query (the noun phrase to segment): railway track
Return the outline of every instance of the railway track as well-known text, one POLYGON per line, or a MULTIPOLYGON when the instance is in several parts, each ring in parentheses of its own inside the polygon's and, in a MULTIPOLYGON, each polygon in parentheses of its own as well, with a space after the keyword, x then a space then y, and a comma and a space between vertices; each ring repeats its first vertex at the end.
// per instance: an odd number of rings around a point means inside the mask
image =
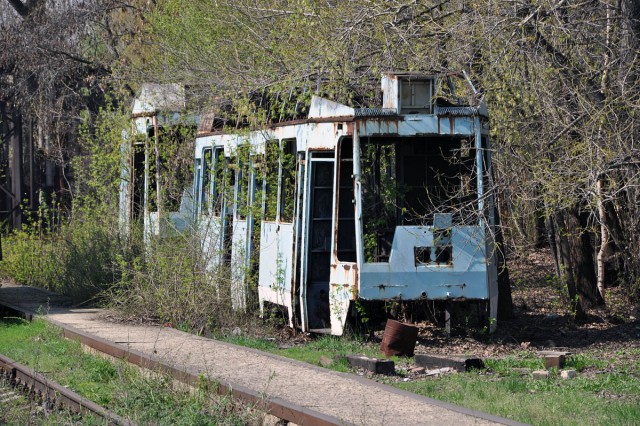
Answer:
MULTIPOLYGON (((5 356, 0 353, 0 402, 8 404, 19 399, 21 394, 25 396, 31 401, 35 401, 45 413, 63 408, 82 415, 88 414, 103 419, 106 424, 121 426, 133 426, 133 423, 104 408, 51 380, 29 368, 5 356)), ((31 407, 32 403, 27 405, 31 407)))

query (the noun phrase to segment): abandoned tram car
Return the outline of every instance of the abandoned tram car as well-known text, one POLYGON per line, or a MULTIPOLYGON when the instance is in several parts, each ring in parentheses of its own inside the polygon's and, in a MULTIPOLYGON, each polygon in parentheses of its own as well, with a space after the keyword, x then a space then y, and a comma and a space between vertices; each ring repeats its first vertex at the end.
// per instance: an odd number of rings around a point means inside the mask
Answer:
POLYGON ((314 96, 306 119, 275 124, 263 130, 237 133, 199 132, 195 145, 195 163, 193 222, 211 256, 210 269, 225 263, 231 270, 231 303, 236 310, 245 308, 249 291, 249 276, 257 277, 257 291, 261 309, 266 301, 287 308, 290 325, 318 333, 342 334, 350 307, 354 301, 479 300, 494 321, 497 313, 497 271, 493 246, 493 197, 489 187, 491 164, 487 110, 465 75, 428 75, 393 72, 382 77, 383 107, 356 109, 314 96))

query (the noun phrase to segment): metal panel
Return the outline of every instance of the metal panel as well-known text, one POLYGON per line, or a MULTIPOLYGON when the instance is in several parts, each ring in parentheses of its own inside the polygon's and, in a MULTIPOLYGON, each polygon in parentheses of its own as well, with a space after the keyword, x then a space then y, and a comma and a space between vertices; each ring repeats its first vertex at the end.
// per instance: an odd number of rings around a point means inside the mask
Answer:
POLYGON ((434 264, 416 265, 414 247, 434 247, 433 227, 403 226, 396 228, 389 263, 366 263, 361 267, 359 296, 368 300, 384 300, 390 298, 399 298, 403 300, 461 298, 488 299, 487 260, 484 255, 485 245, 484 233, 479 226, 453 227, 451 231, 451 241, 453 260, 451 265, 440 265, 434 264))
POLYGON ((245 310, 247 301, 247 282, 246 282, 248 267, 247 263, 248 259, 248 243, 251 239, 248 235, 249 229, 247 225, 247 220, 241 220, 236 218, 233 227, 231 254, 231 296, 232 306, 234 310, 245 310))
POLYGON ((259 278, 259 296, 261 307, 264 301, 287 307, 288 311, 289 323, 293 327, 293 311, 291 289, 293 278, 293 254, 294 244, 293 240, 294 224, 277 224, 273 222, 263 222, 261 228, 259 278))

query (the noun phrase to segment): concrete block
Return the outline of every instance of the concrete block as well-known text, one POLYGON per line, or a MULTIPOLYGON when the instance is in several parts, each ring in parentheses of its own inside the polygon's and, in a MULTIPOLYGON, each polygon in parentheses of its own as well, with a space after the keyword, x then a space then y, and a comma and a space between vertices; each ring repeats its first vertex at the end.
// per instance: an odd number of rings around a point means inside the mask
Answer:
POLYGON ((536 370, 538 371, 533 371, 532 374, 533 378, 537 380, 541 380, 549 378, 550 374, 549 371, 545 370, 536 370))
POLYGON ((578 376, 576 370, 562 370, 560 374, 562 379, 572 379, 578 376))
POLYGON ((349 364, 352 368, 361 368, 376 374, 392 375, 395 374, 395 365, 393 361, 367 357, 358 355, 347 355, 347 360, 349 364))
POLYGON ((561 354, 552 354, 550 355, 545 355, 544 362, 545 367, 546 369, 555 368, 560 369, 564 367, 565 363, 565 355, 561 354))
POLYGON ((484 369, 484 364, 482 359, 474 357, 469 357, 458 355, 423 354, 416 354, 414 358, 414 362, 416 365, 431 369, 449 367, 459 372, 466 371, 473 369, 484 369))
POLYGON ((439 368, 432 370, 428 370, 424 373, 428 376, 440 376, 442 375, 455 373, 458 371, 453 368, 449 367, 441 367, 443 368, 439 368))

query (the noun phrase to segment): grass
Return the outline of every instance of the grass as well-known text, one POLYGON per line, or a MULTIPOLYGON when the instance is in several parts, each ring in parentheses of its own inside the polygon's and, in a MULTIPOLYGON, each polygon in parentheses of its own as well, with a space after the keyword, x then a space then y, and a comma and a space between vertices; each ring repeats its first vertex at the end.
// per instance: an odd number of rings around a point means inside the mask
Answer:
MULTIPOLYGON (((611 355, 595 352, 576 354, 567 358, 566 369, 574 369, 580 372, 577 378, 564 381, 557 370, 552 370, 548 380, 533 380, 531 371, 544 369, 543 359, 532 352, 525 351, 500 359, 485 361, 487 370, 416 379, 412 378, 406 382, 398 377, 377 377, 380 381, 411 392, 476 410, 535 425, 582 425, 586 424, 617 425, 637 424, 640 418, 640 349, 629 349, 611 355)), ((361 339, 322 336, 304 345, 279 349, 275 342, 243 336, 222 336, 225 341, 262 350, 317 365, 321 356, 332 358, 352 353, 382 358, 378 345, 367 344, 361 339)), ((338 371, 350 371, 345 362, 334 362, 329 368, 338 371)), ((406 365, 409 360, 393 358, 397 365, 406 365)), ((405 376, 399 367, 400 377, 405 376)))
POLYGON ((317 365, 321 365, 321 356, 335 361, 328 368, 336 371, 345 372, 350 371, 346 362, 343 358, 349 354, 359 354, 372 357, 380 357, 379 349, 372 346, 364 342, 362 338, 354 337, 320 336, 304 345, 300 345, 284 348, 279 348, 275 342, 269 340, 244 336, 221 335, 215 337, 227 342, 268 352, 289 358, 317 365))
POLYGON ((60 330, 39 320, 29 323, 20 319, 6 318, 0 320, 0 353, 30 367, 87 398, 138 424, 171 425, 243 425, 255 422, 256 412, 238 407, 227 397, 212 396, 205 386, 194 391, 183 387, 175 387, 172 379, 164 375, 144 374, 137 368, 124 362, 113 362, 104 358, 85 353, 79 343, 62 338, 60 330))
POLYGON ((423 380, 398 383, 393 385, 408 391, 530 424, 543 425, 617 424, 621 425, 634 424, 640 419, 640 369, 621 366, 602 373, 587 372, 607 367, 610 361, 593 355, 582 354, 568 358, 566 368, 572 368, 582 372, 576 379, 562 380, 557 370, 552 370, 549 380, 533 380, 531 371, 542 368, 542 360, 536 358, 527 352, 499 360, 487 360, 487 370, 463 373, 423 380))
POLYGON ((598 397, 596 389, 611 389, 608 378, 593 384, 591 379, 580 378, 565 382, 555 377, 548 380, 534 381, 530 378, 514 376, 494 377, 466 373, 422 382, 400 383, 398 387, 420 394, 527 423, 542 425, 563 424, 634 424, 640 417, 640 406, 636 397, 625 400, 609 400, 598 397))

